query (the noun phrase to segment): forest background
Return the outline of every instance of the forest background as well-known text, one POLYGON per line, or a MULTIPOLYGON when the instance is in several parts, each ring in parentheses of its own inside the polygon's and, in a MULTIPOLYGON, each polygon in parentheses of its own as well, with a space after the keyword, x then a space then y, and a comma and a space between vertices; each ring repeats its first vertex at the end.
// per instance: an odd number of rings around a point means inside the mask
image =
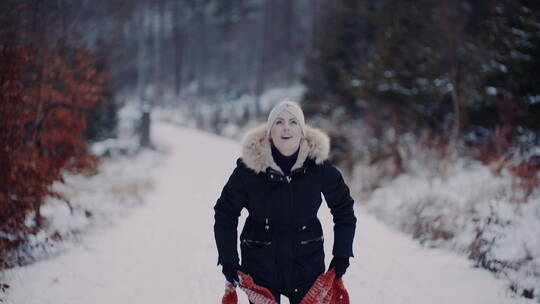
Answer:
MULTIPOLYGON (((246 128, 262 121, 274 101, 264 97, 280 87, 302 103, 310 123, 330 133, 334 161, 343 169, 361 198, 368 201, 378 189, 416 170, 415 164, 422 161, 430 167, 430 174, 444 180, 464 159, 482 164, 494 176, 509 177, 511 189, 503 196, 511 206, 538 205, 540 170, 540 4, 536 1, 422 0, 418 1, 370 0, 270 0, 158 0, 154 1, 84 0, 5 0, 0 5, 0 199, 0 269, 29 261, 11 260, 9 252, 23 246, 26 236, 40 231, 40 207, 47 196, 63 197, 50 189, 53 182, 62 181, 63 171, 88 172, 100 161, 90 150, 91 145, 119 135, 119 109, 130 107, 141 113, 150 109, 153 114, 222 135, 238 138, 246 128)), ((458 248, 483 267, 497 273, 509 268, 528 272, 527 277, 540 277, 540 251, 526 246, 521 256, 505 260, 491 253, 497 237, 487 236, 488 227, 505 225, 493 212, 480 219, 473 239, 458 248)), ((404 212, 398 226, 418 239, 432 244, 457 238, 456 223, 441 222, 441 214, 427 216, 422 210, 442 208, 431 200, 415 206, 414 212, 404 212)), ((514 279, 513 291, 525 297, 540 297, 535 284, 514 279)), ((458 212, 469 212, 472 219, 479 214, 469 207, 458 212)))

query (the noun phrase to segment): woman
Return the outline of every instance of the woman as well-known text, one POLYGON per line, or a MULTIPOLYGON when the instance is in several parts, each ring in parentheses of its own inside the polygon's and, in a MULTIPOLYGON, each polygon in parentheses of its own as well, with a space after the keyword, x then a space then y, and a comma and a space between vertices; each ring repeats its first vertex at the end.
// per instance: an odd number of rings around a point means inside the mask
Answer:
POLYGON ((335 268, 338 277, 342 277, 349 265, 349 258, 353 256, 352 247, 356 223, 353 207, 353 200, 339 170, 328 161, 329 137, 320 131, 306 126, 301 108, 295 102, 283 101, 274 107, 268 117, 267 124, 249 131, 242 141, 242 155, 216 203, 214 231, 219 257, 217 263, 222 265, 222 271, 228 281, 235 284, 238 280, 237 269, 251 275, 256 283, 269 289, 278 303, 281 294, 287 296, 291 304, 299 303, 320 274, 325 271, 322 227, 316 215, 322 201, 322 192, 333 216, 334 230, 333 258, 330 266, 335 268), (250 212, 240 237, 242 263, 240 267, 237 249, 237 229, 239 214, 244 207, 250 212))

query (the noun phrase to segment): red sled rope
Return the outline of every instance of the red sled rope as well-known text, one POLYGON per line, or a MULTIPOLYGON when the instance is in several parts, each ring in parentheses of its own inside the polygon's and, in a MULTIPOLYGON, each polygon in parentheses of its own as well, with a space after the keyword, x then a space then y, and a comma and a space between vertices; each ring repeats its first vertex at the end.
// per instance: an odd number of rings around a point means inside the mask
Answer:
MULTIPOLYGON (((300 304, 350 304, 349 296, 341 278, 336 278, 334 269, 330 269, 328 272, 319 276, 300 304)), ((258 304, 277 304, 270 291, 267 289, 254 283, 252 277, 241 272, 238 272, 241 282, 240 287, 247 295, 251 303, 258 304)), ((222 300, 222 304, 238 304, 238 299, 234 284, 227 283, 225 293, 222 300)))

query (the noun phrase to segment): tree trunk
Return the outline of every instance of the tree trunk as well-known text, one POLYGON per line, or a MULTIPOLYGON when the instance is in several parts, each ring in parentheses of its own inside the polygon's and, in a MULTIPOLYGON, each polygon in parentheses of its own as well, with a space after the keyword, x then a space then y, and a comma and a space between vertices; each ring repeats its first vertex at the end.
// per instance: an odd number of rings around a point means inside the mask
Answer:
POLYGON ((262 1, 260 9, 260 14, 257 33, 256 48, 254 70, 255 87, 254 89, 255 105, 255 115, 258 119, 262 116, 260 104, 260 96, 262 92, 264 84, 264 61, 265 49, 266 15, 267 11, 266 6, 266 1, 262 1))
POLYGON ((399 147, 399 138, 401 134, 401 126, 398 118, 399 116, 396 106, 392 106, 391 111, 391 118, 392 124, 394 131, 393 137, 390 142, 391 148, 391 158, 393 162, 395 170, 393 173, 394 176, 397 176, 405 172, 405 169, 403 165, 403 159, 400 152, 399 147))
POLYGON ((163 84, 162 71, 162 29, 161 22, 162 18, 160 4, 155 4, 152 11, 151 22, 151 31, 153 38, 153 55, 151 56, 153 59, 152 70, 153 68, 153 75, 154 93, 151 99, 153 104, 157 102, 160 102, 163 94, 162 89, 163 84))
POLYGON ((151 124, 150 117, 150 111, 146 109, 143 113, 141 123, 141 131, 140 142, 140 146, 144 148, 148 148, 151 146, 150 133, 150 122, 151 124))
POLYGON ((184 43, 182 18, 180 12, 182 8, 178 1, 175 3, 173 16, 174 16, 173 40, 174 46, 174 89, 177 96, 180 92, 183 84, 182 80, 183 62, 183 53, 184 43))
POLYGON ((294 41, 294 24, 295 18, 294 14, 295 2, 293 1, 287 1, 283 4, 285 5, 283 12, 284 12, 284 19, 285 51, 284 55, 286 56, 285 60, 286 64, 286 85, 289 86, 291 85, 294 78, 294 56, 295 52, 294 41))
POLYGON ((451 70, 451 81, 453 88, 451 93, 453 106, 453 112, 454 112, 451 141, 452 149, 456 151, 459 138, 461 134, 461 120, 462 122, 461 113, 461 97, 459 91, 459 69, 457 63, 453 62, 451 70))
POLYGON ((41 45, 46 47, 40 49, 36 54, 37 76, 36 82, 38 85, 39 90, 37 102, 38 106, 35 113, 34 130, 32 138, 32 143, 39 143, 38 136, 39 129, 38 127, 43 119, 43 88, 41 85, 45 76, 45 66, 44 59, 49 49, 47 42, 47 28, 46 11, 42 0, 36 0, 34 5, 35 9, 35 14, 33 17, 33 31, 37 38, 36 44, 41 45))
POLYGON ((143 6, 138 12, 139 16, 138 23, 136 26, 139 32, 137 36, 137 84, 138 96, 141 100, 145 99, 144 92, 145 94, 146 78, 146 72, 144 69, 145 65, 144 62, 146 59, 146 46, 145 42, 146 32, 146 22, 147 7, 143 6))

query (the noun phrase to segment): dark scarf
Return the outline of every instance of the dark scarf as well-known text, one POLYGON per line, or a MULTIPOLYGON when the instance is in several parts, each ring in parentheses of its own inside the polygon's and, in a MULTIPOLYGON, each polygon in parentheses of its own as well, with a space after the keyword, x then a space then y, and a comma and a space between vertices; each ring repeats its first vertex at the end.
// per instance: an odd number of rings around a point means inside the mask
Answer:
POLYGON ((295 163, 297 159, 299 152, 300 146, 295 153, 289 156, 285 156, 275 147, 273 143, 271 145, 272 155, 274 160, 278 166, 282 169, 283 173, 287 176, 291 173, 291 169, 295 163))

